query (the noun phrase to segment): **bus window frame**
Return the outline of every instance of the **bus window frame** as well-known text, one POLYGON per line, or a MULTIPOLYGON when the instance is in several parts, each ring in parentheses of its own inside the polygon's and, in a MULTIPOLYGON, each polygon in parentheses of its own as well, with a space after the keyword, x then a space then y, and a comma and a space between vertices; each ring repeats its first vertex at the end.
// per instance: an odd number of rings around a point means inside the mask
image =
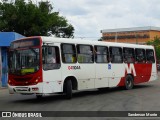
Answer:
POLYGON ((120 64, 123 63, 123 47, 117 46, 109 46, 109 59, 110 63, 116 64, 120 64), (120 48, 121 50, 121 58, 122 58, 121 62, 113 62, 112 59, 111 55, 112 55, 110 51, 111 51, 111 48, 120 48))
POLYGON ((109 59, 109 50, 108 46, 95 45, 94 48, 94 60, 96 64, 105 64, 110 62, 109 59), (97 47, 105 47, 107 49, 107 53, 105 54, 97 54, 96 46, 97 47), (97 55, 106 55, 107 62, 97 62, 97 55))
POLYGON ((77 57, 77 62, 80 64, 94 64, 95 60, 94 47, 93 45, 87 44, 78 44, 76 45, 77 57), (88 55, 90 54, 88 53, 89 54, 85 53, 78 53, 81 52, 77 50, 79 50, 79 46, 90 46, 92 51, 92 62, 79 62, 79 57, 78 59, 79 55, 79 54, 88 55))
MULTIPOLYGON (((78 60, 77 59, 77 52, 76 45, 71 43, 62 43, 60 44, 61 54, 61 59, 62 63, 67 64, 76 64, 78 60), (74 54, 72 53, 63 53, 63 47, 62 46, 65 45, 74 45, 75 54, 74 52, 74 54), (63 54, 69 54, 76 55, 74 56, 75 58, 75 62, 64 62, 63 54)), ((72 55, 72 57, 73 57, 73 56, 72 55)))
MULTIPOLYGON (((55 46, 45 45, 43 45, 42 48, 42 69, 45 71, 52 70, 56 70, 61 68, 61 59, 59 46, 55 46), (59 58, 59 63, 47 63, 50 64, 58 64, 56 65, 60 64, 59 65, 57 68, 49 69, 44 69, 43 55, 43 48, 45 47, 55 47, 55 49, 57 48, 56 47, 58 48, 58 52, 59 53, 58 58, 59 56, 58 60, 59 58)), ((44 59, 47 59, 45 57, 47 56, 45 55, 44 59)), ((55 50, 56 54, 57 52, 57 51, 55 50)), ((56 59, 57 61, 57 56, 56 59)))
POLYGON ((135 49, 131 47, 123 47, 123 59, 124 63, 127 63, 125 64, 129 63, 133 63, 134 64, 136 62, 135 49), (126 49, 132 49, 133 51, 132 50, 133 54, 133 60, 134 58, 133 62, 128 62, 126 59, 126 62, 124 56, 125 58, 124 50, 126 49))
POLYGON ((141 64, 146 64, 146 49, 142 48, 135 48, 135 62, 141 64), (141 50, 139 49, 144 50, 144 56, 145 54, 143 61, 141 62, 137 61, 137 50, 141 50))
POLYGON ((153 49, 147 49, 145 50, 146 58, 146 63, 150 64, 154 64, 156 60, 155 59, 155 53, 153 49), (148 62, 147 56, 147 50, 151 50, 153 53, 154 63, 151 59, 151 63, 149 60, 148 62))

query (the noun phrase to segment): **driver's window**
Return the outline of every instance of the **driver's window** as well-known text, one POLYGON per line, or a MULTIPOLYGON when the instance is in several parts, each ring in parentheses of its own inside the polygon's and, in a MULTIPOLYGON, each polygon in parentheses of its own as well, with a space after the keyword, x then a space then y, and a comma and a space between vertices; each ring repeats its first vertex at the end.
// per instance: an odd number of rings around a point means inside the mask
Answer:
POLYGON ((42 53, 43 51, 43 56, 42 54, 43 58, 42 57, 43 61, 43 69, 46 70, 59 69, 60 67, 60 63, 59 48, 58 47, 48 46, 43 46, 42 53))

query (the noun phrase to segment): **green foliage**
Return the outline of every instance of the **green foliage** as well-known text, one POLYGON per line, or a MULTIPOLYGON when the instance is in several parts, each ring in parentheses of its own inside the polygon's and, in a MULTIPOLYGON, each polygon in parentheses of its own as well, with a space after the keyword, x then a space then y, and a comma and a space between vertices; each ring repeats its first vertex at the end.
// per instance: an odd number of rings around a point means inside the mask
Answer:
POLYGON ((53 12, 53 8, 49 1, 44 2, 42 1, 37 5, 32 3, 32 0, 28 0, 28 3, 25 2, 25 0, 15 0, 15 2, 7 2, 7 0, 2 0, 4 1, 0 2, 0 31, 6 32, 10 31, 14 31, 19 33, 25 36, 35 36, 40 35, 44 36, 48 35, 48 32, 50 32, 53 34, 54 34, 59 37, 65 37, 70 38, 68 37, 73 37, 74 29, 74 27, 70 24, 68 22, 64 17, 59 15, 59 12, 53 12))
POLYGON ((149 41, 148 40, 147 45, 153 45, 155 48, 157 59, 159 62, 160 60, 160 37, 157 37, 157 35, 154 39, 154 40, 149 41))

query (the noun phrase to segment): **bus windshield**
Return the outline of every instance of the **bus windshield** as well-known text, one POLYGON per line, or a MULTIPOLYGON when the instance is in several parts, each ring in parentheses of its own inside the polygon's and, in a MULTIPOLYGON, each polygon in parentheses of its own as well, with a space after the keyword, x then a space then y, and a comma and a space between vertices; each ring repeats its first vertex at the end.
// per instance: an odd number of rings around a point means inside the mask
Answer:
POLYGON ((39 60, 40 62, 39 57, 39 48, 28 48, 30 49, 16 50, 14 49, 10 51, 9 60, 9 73, 19 75, 24 75, 28 74, 33 73, 39 70, 39 62, 40 64, 39 60))

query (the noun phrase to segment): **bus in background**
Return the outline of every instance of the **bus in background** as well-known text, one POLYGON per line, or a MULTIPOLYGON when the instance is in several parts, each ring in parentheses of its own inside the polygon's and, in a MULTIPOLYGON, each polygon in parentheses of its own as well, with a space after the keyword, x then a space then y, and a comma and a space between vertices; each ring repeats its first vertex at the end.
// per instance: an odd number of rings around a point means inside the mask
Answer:
POLYGON ((134 85, 140 83, 149 82, 157 79, 157 68, 156 64, 155 51, 153 46, 116 43, 94 41, 80 40, 49 37, 39 36, 37 37, 28 37, 18 40, 13 41, 11 44, 9 54, 9 74, 8 87, 11 94, 17 93, 24 94, 36 94, 37 98, 41 98, 44 94, 59 93, 64 93, 67 98, 72 98, 72 90, 81 90, 98 88, 99 89, 104 89, 109 87, 124 86, 127 90, 132 89, 134 85))

